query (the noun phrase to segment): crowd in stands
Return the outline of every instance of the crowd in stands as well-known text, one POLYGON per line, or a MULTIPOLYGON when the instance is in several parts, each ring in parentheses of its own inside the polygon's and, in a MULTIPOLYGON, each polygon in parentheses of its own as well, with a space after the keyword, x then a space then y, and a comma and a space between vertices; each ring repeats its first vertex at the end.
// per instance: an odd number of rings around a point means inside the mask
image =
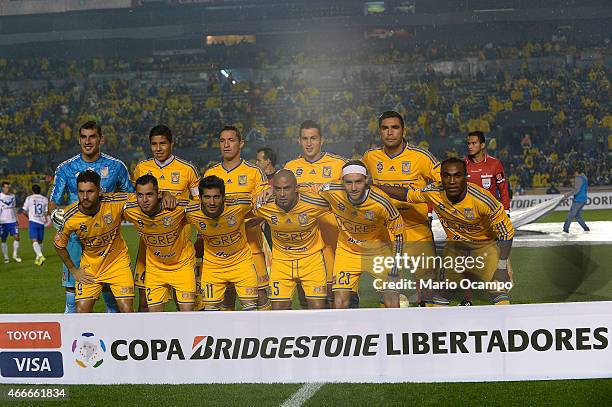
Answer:
MULTIPOLYGON (((153 57, 135 62, 98 58, 80 63, 52 59, 0 60, 0 113, 0 148, 9 156, 18 156, 28 160, 27 171, 50 171, 37 165, 31 158, 40 153, 57 153, 75 145, 77 124, 93 118, 103 124, 106 151, 131 151, 130 166, 148 154, 144 140, 149 128, 160 122, 167 123, 177 136, 177 148, 217 148, 216 134, 221 123, 235 123, 243 132, 247 140, 258 140, 278 147, 277 141, 295 139, 300 121, 311 118, 319 121, 329 142, 350 140, 359 142, 353 151, 334 151, 347 156, 357 156, 377 141, 377 114, 384 110, 395 109, 405 116, 408 135, 412 142, 432 150, 440 159, 464 153, 463 137, 470 131, 480 130, 489 136, 489 153, 500 157, 506 165, 514 191, 519 193, 526 188, 568 185, 575 162, 584 163, 592 185, 611 185, 612 113, 610 100, 612 69, 600 59, 588 65, 569 65, 562 69, 535 70, 526 58, 553 55, 579 54, 578 48, 561 43, 524 43, 519 46, 489 46, 459 51, 446 45, 431 43, 422 49, 411 50, 388 49, 366 56, 359 54, 329 59, 334 49, 319 53, 306 49, 289 57, 276 50, 268 54, 258 51, 255 66, 266 67, 293 64, 302 67, 331 62, 340 66, 348 62, 373 65, 351 73, 343 72, 339 80, 311 82, 304 79, 298 68, 292 67, 293 75, 288 79, 280 79, 273 74, 261 82, 235 80, 231 73, 220 74, 218 70, 209 70, 207 77, 197 82, 185 83, 172 79, 163 81, 147 79, 142 75, 126 75, 120 79, 104 77, 96 73, 130 73, 150 69, 174 69, 179 62, 187 70, 189 65, 205 63, 210 55, 199 54, 179 57, 153 57), (399 77, 390 82, 381 80, 376 64, 434 61, 449 59, 521 59, 522 67, 516 71, 480 72, 473 76, 439 73, 430 66, 423 74, 399 77), (507 112, 546 112, 549 116, 550 125, 509 137, 498 128, 498 115, 507 112), (39 87, 8 85, 8 79, 45 78, 46 83, 39 87), (583 132, 598 128, 606 130, 594 132, 596 141, 584 144, 583 132)), ((232 47, 214 46, 209 53, 237 55, 251 44, 239 44, 232 47)))

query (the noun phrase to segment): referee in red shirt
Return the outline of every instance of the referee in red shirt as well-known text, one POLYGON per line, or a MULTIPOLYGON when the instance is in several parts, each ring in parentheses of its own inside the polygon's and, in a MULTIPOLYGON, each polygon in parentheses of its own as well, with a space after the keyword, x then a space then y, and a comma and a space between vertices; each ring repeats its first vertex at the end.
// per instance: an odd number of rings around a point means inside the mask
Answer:
MULTIPOLYGON (((468 134, 467 139, 467 145, 468 155, 464 157, 467 168, 467 180, 486 189, 501 202, 507 214, 510 215, 510 198, 504 169, 501 161, 487 154, 485 150, 486 140, 482 131, 473 131, 468 134)), ((472 305, 472 295, 471 290, 467 289, 464 292, 464 298, 460 305, 464 306, 468 306, 472 305)))

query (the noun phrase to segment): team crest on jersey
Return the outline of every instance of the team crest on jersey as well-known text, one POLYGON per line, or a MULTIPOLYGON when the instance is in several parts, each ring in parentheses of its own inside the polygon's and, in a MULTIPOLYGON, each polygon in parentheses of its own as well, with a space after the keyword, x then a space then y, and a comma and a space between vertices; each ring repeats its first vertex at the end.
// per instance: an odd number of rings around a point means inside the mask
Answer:
POLYGON ((379 173, 382 172, 383 168, 383 165, 381 161, 378 161, 376 167, 376 168, 379 173))
POLYGON ((465 219, 472 220, 474 220, 474 216, 473 209, 471 208, 464 208, 464 215, 465 219))
POLYGON ((239 185, 243 186, 247 184, 247 175, 239 175, 238 178, 238 185, 239 185))
POLYGON ((332 167, 328 166, 324 166, 323 169, 323 177, 328 178, 330 178, 332 174, 332 167))
POLYGON ((166 216, 162 218, 162 223, 164 227, 170 227, 172 224, 172 217, 170 216, 166 216))
POLYGON ((82 233, 86 233, 87 231, 88 230, 86 225, 84 224, 80 224, 79 229, 82 233))
POLYGON ((402 164, 402 173, 405 174, 410 174, 411 168, 411 162, 409 161, 403 161, 402 164))
POLYGON ((295 174, 298 178, 300 176, 303 174, 303 170, 300 166, 296 171, 295 174))
POLYGON ((337 206, 339 210, 344 211, 346 208, 344 204, 340 203, 338 203, 337 206))
POLYGON ((277 216, 273 215, 271 215, 271 218, 270 218, 273 225, 276 225, 278 223, 278 219, 277 216))
POLYGON ((171 183, 174 184, 178 184, 180 181, 180 172, 172 172, 171 175, 171 183))
POLYGON ((365 213, 365 217, 366 219, 371 221, 374 220, 374 212, 370 210, 366 210, 365 213))
POLYGON ((101 178, 107 178, 109 175, 109 168, 107 167, 102 167, 100 171, 100 174, 101 178))
POLYGON ((229 227, 232 227, 236 225, 237 224, 237 220, 235 216, 236 215, 229 215, 227 218, 227 223, 229 227))
POLYGON ((199 225, 202 230, 206 230, 206 223, 202 221, 201 222, 200 220, 199 225))
POLYGON ((301 225, 306 225, 308 222, 308 217, 307 213, 302 213, 298 214, 298 220, 301 225))
POLYGON ((490 188, 491 184, 491 178, 482 178, 482 184, 483 188, 488 189, 490 188))
POLYGON ((105 223, 109 225, 113 223, 113 221, 112 214, 106 214, 102 216, 105 223))

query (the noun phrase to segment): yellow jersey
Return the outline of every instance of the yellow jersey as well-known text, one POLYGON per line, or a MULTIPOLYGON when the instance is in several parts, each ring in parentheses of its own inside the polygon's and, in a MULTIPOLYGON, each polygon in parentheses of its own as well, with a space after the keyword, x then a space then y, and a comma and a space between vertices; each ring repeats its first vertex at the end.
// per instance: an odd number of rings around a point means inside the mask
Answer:
POLYGON ((312 162, 307 161, 303 156, 297 158, 286 163, 284 168, 291 171, 295 174, 298 184, 305 183, 310 183, 321 184, 333 181, 340 180, 342 175, 342 168, 347 161, 343 157, 326 152, 317 160, 312 162))
MULTIPOLYGON (((375 185, 385 185, 398 186, 418 190, 423 188, 431 182, 440 182, 440 165, 438 161, 429 151, 406 143, 404 150, 394 157, 387 156, 382 146, 367 151, 362 158, 375 185)), ((416 225, 429 225, 427 205, 408 205, 404 202, 392 200, 393 204, 397 207, 403 218, 406 228, 410 228, 416 225)))
POLYGON ((199 202, 191 202, 185 210, 187 221, 195 227, 204 240, 204 263, 218 267, 231 267, 245 261, 252 261, 252 254, 247 241, 244 218, 251 211, 252 205, 250 199, 238 198, 230 201, 226 201, 224 209, 220 216, 212 219, 202 212, 199 202))
POLYGON ((295 260, 309 256, 323 249, 323 242, 317 220, 321 216, 330 212, 329 206, 325 200, 299 192, 297 204, 287 213, 274 202, 272 202, 253 208, 254 215, 265 219, 270 225, 273 243, 272 252, 273 259, 286 260, 295 260))
POLYGON ((172 156, 167 163, 160 164, 156 159, 152 158, 139 162, 134 171, 134 180, 137 180, 141 175, 150 174, 157 178, 160 191, 168 191, 180 199, 189 199, 189 195, 195 197, 199 195, 198 190, 198 186, 200 179, 199 170, 191 163, 174 156, 172 156))
POLYGON ((100 196, 100 210, 94 216, 86 215, 80 211, 78 202, 73 203, 65 209, 63 226, 56 234, 54 243, 56 247, 65 249, 68 245, 69 237, 73 232, 78 236, 83 248, 80 266, 85 267, 90 266, 90 272, 96 279, 112 268, 124 268, 128 270, 130 261, 127 247, 121 235, 120 230, 123 208, 129 198, 129 194, 123 193, 117 193, 100 196))
POLYGON ((214 175, 224 180, 226 196, 230 197, 236 194, 256 196, 269 187, 267 177, 260 168, 242 159, 240 164, 232 170, 228 171, 223 167, 222 163, 217 164, 210 168, 205 172, 204 177, 214 175))
POLYGON ((401 216, 386 194, 374 186, 370 187, 366 193, 365 201, 358 205, 353 205, 346 194, 343 184, 339 183, 328 183, 321 187, 319 194, 329 205, 336 218, 340 231, 338 241, 338 247, 356 255, 375 255, 380 254, 382 248, 391 246, 390 236, 394 237, 396 246, 394 250, 403 244, 404 223, 401 216))
POLYGON ((133 224, 147 247, 146 254, 146 264, 148 269, 170 272, 195 264, 195 253, 188 234, 183 232, 187 225, 185 210, 190 201, 185 200, 179 200, 175 209, 171 211, 165 209, 153 216, 146 215, 133 199, 125 204, 123 214, 124 218, 133 224))
POLYGON ((420 203, 430 203, 438 216, 449 240, 480 242, 497 240, 509 240, 513 238, 514 234, 513 226, 501 203, 487 190, 472 183, 467 183, 467 193, 463 200, 457 203, 452 203, 446 195, 440 184, 431 184, 421 190, 407 190, 407 202, 420 203))

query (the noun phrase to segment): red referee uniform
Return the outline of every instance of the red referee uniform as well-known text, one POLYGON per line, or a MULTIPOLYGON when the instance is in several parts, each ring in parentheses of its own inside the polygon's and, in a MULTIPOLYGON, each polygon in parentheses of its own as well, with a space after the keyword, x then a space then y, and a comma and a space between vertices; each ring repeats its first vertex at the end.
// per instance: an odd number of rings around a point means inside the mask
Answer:
POLYGON ((482 161, 478 163, 473 162, 468 155, 464 157, 467 167, 467 172, 468 182, 471 182, 486 189, 501 202, 505 210, 510 210, 510 200, 506 178, 503 166, 501 161, 485 153, 482 161))

